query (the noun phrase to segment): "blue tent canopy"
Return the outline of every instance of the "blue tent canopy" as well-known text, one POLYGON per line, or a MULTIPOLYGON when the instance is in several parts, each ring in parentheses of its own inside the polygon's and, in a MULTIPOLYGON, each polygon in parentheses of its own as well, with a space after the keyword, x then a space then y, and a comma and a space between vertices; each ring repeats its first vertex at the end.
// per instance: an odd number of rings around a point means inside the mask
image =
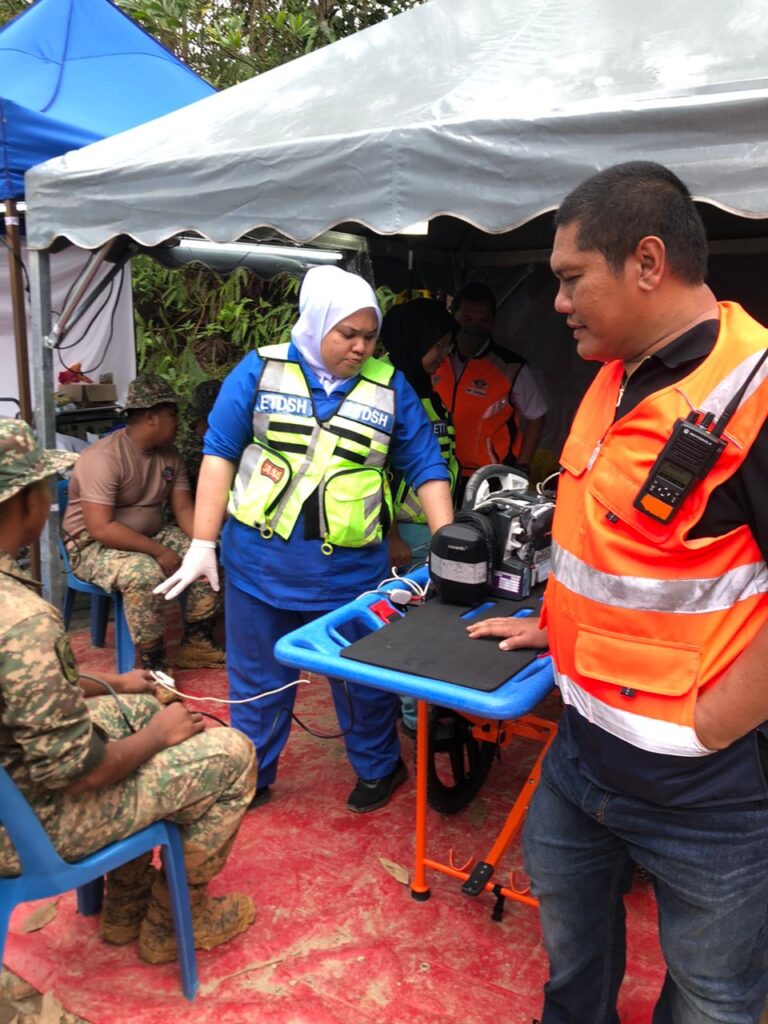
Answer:
POLYGON ((24 197, 23 173, 33 165, 150 120, 212 94, 215 90, 108 0, 39 0, 0 29, 0 199, 24 197))

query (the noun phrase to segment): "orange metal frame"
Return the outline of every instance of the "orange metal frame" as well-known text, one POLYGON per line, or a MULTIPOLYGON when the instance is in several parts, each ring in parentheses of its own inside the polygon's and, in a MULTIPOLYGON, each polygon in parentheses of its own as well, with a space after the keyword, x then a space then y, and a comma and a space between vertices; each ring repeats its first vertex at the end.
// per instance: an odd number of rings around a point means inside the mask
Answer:
POLYGON ((416 800, 415 867, 411 890, 414 899, 425 900, 431 895, 426 879, 426 869, 438 871, 467 883, 471 877, 473 868, 479 863, 485 865, 483 876, 486 880, 478 890, 491 892, 497 897, 509 898, 533 907, 538 906, 538 901, 533 897, 512 887, 499 885, 493 878, 493 872, 502 856, 521 828, 527 808, 540 776, 542 761, 557 732, 557 724, 532 715, 526 715, 517 719, 495 722, 467 714, 466 718, 474 723, 473 734, 477 738, 507 746, 516 735, 542 743, 542 749, 502 828, 486 856, 479 862, 474 858, 461 867, 454 864, 452 855, 448 864, 427 857, 427 794, 429 706, 426 701, 418 700, 416 800))

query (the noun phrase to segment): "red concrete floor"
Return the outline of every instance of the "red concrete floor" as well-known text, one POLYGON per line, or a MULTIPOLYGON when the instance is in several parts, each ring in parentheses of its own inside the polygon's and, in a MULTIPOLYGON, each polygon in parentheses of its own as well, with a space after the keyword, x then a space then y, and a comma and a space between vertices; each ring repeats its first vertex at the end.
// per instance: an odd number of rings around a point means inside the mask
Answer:
MULTIPOLYGON (((228 865, 211 887, 215 893, 239 889, 251 893, 259 910, 254 928, 219 950, 199 953, 200 992, 193 1005, 182 999, 176 965, 148 966, 139 961, 133 947, 107 947, 97 939, 97 919, 77 916, 72 893, 58 899, 55 917, 36 932, 21 930, 35 905, 20 906, 14 915, 4 957, 9 968, 41 991, 51 990, 66 1009, 95 1024, 175 1024, 181 1019, 208 1024, 238 1024, 249 1019, 265 1024, 528 1024, 538 1014, 546 967, 535 909, 508 902, 502 922, 492 921, 493 897, 462 895, 459 881, 430 871, 431 900, 414 902, 407 886, 388 873, 383 860, 411 870, 414 819, 413 742, 403 737, 403 755, 412 775, 385 809, 359 817, 344 809, 354 779, 340 740, 319 741, 294 726, 271 802, 247 814, 228 865)), ((429 854, 445 862, 452 847, 458 864, 488 849, 535 754, 535 745, 518 740, 494 766, 480 794, 464 812, 449 818, 429 811, 429 854)), ((655 904, 649 885, 638 879, 628 900, 629 965, 619 1007, 623 1024, 648 1024, 663 975, 655 929, 655 904)), ((321 681, 299 689, 297 712, 318 731, 335 732, 335 720, 327 686, 321 681)), ((179 684, 190 693, 225 696, 225 672, 179 672, 179 684)), ((114 650, 90 651, 85 632, 75 637, 75 648, 83 669, 110 668, 114 650)), ((509 851, 497 876, 524 885, 519 847, 509 851)), ((539 712, 550 716, 558 711, 551 698, 539 712)))

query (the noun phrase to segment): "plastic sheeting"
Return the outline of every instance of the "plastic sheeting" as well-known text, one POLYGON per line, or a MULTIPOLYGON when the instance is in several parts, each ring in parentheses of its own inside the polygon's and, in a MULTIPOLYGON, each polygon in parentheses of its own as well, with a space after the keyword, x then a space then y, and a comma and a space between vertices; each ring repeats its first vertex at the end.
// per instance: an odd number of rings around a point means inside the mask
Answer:
POLYGON ((488 232, 508 231, 556 204, 565 193, 593 170, 625 159, 656 159, 676 169, 696 195, 748 216, 768 216, 768 21, 763 0, 681 0, 649 7, 629 0, 435 0, 156 121, 36 168, 27 177, 29 241, 41 249, 61 234, 89 248, 123 232, 148 245, 188 228, 216 241, 233 241, 255 226, 270 226, 302 242, 339 223, 356 221, 386 235, 435 214, 450 213, 488 232))
POLYGON ((0 29, 0 198, 20 198, 24 195, 23 174, 33 165, 157 117, 213 93, 214 89, 169 52, 108 0, 40 0, 0 29))

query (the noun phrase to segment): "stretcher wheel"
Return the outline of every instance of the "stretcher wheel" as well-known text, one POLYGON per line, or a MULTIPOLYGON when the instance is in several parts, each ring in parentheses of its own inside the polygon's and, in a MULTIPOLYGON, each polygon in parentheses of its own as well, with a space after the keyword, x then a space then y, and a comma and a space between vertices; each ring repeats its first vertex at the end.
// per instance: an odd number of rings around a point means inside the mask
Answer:
POLYGON ((477 739, 473 736, 471 723, 459 713, 433 704, 429 710, 429 735, 427 801, 430 807, 443 814, 452 814, 458 812, 470 803, 480 790, 487 776, 496 752, 495 744, 477 739))

